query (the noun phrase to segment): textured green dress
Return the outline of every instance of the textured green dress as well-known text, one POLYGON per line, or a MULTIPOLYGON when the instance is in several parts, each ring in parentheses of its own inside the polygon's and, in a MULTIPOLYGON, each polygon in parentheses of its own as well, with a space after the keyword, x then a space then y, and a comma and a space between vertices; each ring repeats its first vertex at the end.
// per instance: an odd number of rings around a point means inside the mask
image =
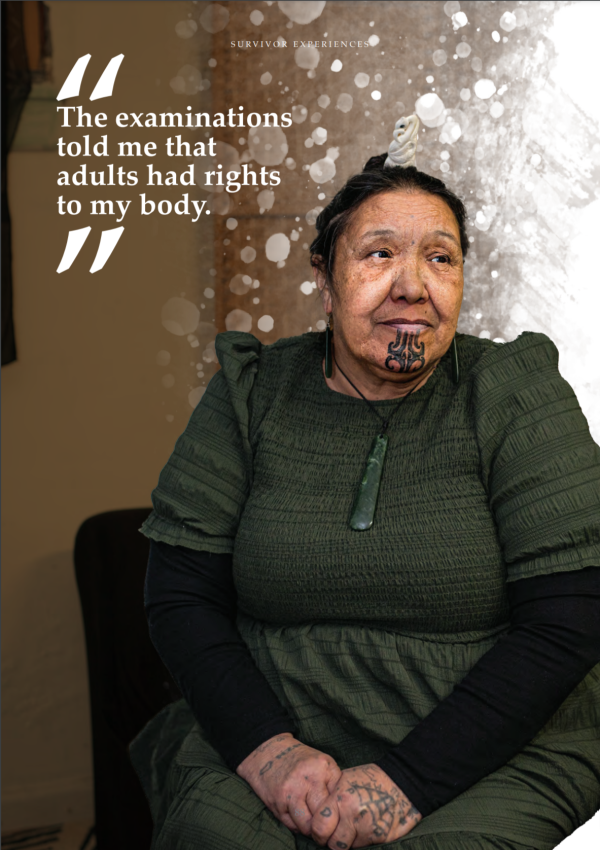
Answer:
MULTIPOLYGON (((570 386, 559 375, 557 349, 545 335, 528 333, 504 345, 459 334, 460 384, 453 384, 448 354, 422 388, 408 397, 393 419, 374 526, 364 533, 349 529, 351 507, 377 425, 363 400, 330 391, 322 374, 324 334, 307 334, 264 346, 250 334, 231 332, 216 337, 220 365, 152 492, 154 511, 141 530, 155 541, 233 555, 239 630, 261 671, 298 724, 300 740, 331 754, 342 768, 374 761, 395 745, 445 698, 508 627, 506 581, 600 565, 600 454, 570 386)), ((597 664, 528 746, 501 768, 425 818, 406 838, 377 847, 413 850, 552 848, 600 808, 600 668, 597 664)), ((283 827, 210 745, 182 700, 157 715, 131 745, 131 755, 149 799, 155 822, 154 850, 314 850, 317 845, 283 827)), ((374 402, 383 413, 396 402, 374 402)))

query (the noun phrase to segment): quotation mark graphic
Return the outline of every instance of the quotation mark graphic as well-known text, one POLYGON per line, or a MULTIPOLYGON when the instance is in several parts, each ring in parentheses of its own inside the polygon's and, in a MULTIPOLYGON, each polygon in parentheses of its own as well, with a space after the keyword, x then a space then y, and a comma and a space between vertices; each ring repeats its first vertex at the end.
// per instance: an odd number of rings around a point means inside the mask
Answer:
MULTIPOLYGON (((94 100, 112 96, 117 73, 124 58, 124 54, 119 54, 110 60, 98 81, 89 99, 94 100)), ((89 226, 81 229, 69 231, 67 242, 62 258, 57 269, 57 273, 62 273, 70 268, 84 244, 91 230, 89 226)), ((120 227, 110 230, 102 231, 100 243, 94 260, 89 273, 95 273, 103 268, 124 231, 124 227, 120 227)), ((84 74, 91 57, 89 53, 78 59, 64 83, 57 97, 58 101, 79 95, 82 81, 84 74)))
MULTIPOLYGON (((84 244, 92 228, 89 226, 81 229, 69 231, 67 243, 61 260, 56 273, 62 273, 70 268, 84 244)), ((114 249, 124 230, 123 226, 109 230, 102 231, 100 242, 94 261, 90 269, 90 273, 95 273, 103 268, 114 249)))
MULTIPOLYGON (((124 57, 124 54, 119 54, 111 59, 105 69, 98 81, 89 99, 94 100, 106 97, 112 96, 116 76, 124 57)), ((77 60, 61 89, 57 97, 59 101, 67 98, 79 96, 82 79, 92 55, 88 53, 77 60)))

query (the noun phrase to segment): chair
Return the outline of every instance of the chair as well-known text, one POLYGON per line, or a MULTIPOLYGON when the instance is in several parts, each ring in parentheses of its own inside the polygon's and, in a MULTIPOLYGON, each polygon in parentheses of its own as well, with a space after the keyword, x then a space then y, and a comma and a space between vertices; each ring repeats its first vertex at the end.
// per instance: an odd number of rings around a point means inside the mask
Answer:
POLYGON ((167 704, 181 696, 150 641, 143 604, 143 587, 149 551, 149 541, 137 530, 150 512, 149 508, 110 511, 93 516, 83 522, 76 535, 74 556, 76 577, 82 608, 87 652, 91 710, 97 850, 149 850, 152 833, 152 822, 147 802, 128 756, 128 744, 154 715, 167 704))

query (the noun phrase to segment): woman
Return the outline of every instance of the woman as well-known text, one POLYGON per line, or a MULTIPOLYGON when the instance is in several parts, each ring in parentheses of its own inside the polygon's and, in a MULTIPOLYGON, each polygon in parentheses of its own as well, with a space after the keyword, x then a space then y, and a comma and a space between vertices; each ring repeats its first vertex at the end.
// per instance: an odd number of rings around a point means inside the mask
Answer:
POLYGON ((145 596, 153 641, 187 698, 160 713, 132 744, 132 756, 151 803, 155 824, 154 850, 254 848, 258 850, 403 846, 415 850, 552 848, 600 806, 600 491, 600 455, 571 389, 558 373, 556 347, 542 334, 526 334, 504 345, 456 333, 467 244, 464 206, 441 182, 410 167, 384 167, 385 155, 371 159, 319 216, 311 261, 330 325, 326 334, 307 334, 263 347, 251 334, 227 333, 216 337, 221 371, 215 375, 161 475, 144 533, 152 540, 145 596))

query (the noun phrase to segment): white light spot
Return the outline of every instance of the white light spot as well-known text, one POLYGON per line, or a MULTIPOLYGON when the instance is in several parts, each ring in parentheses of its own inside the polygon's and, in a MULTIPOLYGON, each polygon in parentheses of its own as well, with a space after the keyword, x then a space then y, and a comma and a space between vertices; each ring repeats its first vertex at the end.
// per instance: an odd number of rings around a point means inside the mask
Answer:
POLYGON ((497 31, 493 31, 491 35, 492 35, 492 39, 497 43, 500 42, 501 38, 499 33, 497 31))
POLYGON ((238 221, 234 218, 228 218, 226 221, 226 225, 227 229, 232 230, 232 231, 236 229, 238 225, 238 221))
POLYGON ((353 103, 353 99, 351 95, 346 93, 341 93, 337 99, 336 108, 344 113, 348 112, 352 109, 353 103))
POLYGON ((208 63, 209 67, 213 68, 217 66, 217 60, 213 58, 212 58, 208 60, 208 63))
POLYGON ((249 136, 248 145, 248 149, 251 157, 261 165, 269 166, 281 164, 287 156, 288 150, 288 145, 286 135, 280 127, 264 127, 262 126, 251 131, 249 136))
POLYGON ((214 289, 213 289, 209 287, 205 288, 203 293, 205 298, 210 299, 214 297, 215 293, 214 289))
POLYGON ((499 22, 500 26, 504 31, 509 32, 515 29, 517 25, 516 18, 514 13, 510 11, 505 11, 502 15, 499 22))
POLYGON ((311 281, 304 281, 300 286, 300 291, 304 294, 308 296, 309 295, 313 292, 313 285, 311 281))
POLYGON ((481 99, 489 99, 496 91, 496 86, 492 80, 483 78, 477 81, 474 86, 474 90, 477 97, 481 99))
POLYGON ((499 274, 497 270, 492 270, 491 273, 491 277, 494 279, 498 278, 499 274))
POLYGON ((206 31, 213 34, 222 30, 226 27, 229 21, 229 13, 227 9, 216 3, 210 3, 205 9, 199 19, 200 23, 206 31))
POLYGON ((470 45, 465 42, 462 42, 457 45, 456 50, 457 55, 462 58, 466 58, 470 55, 471 51, 470 45))
POLYGON ((247 246, 241 250, 240 255, 241 260, 246 263, 252 263, 256 257, 256 250, 249 246, 247 246))
POLYGON ((331 101, 330 97, 328 95, 324 94, 319 97, 317 102, 320 108, 324 109, 328 107, 331 101))
POLYGON ((267 259, 273 262, 278 262, 285 261, 289 255, 291 247, 290 241, 287 235, 283 233, 276 233, 269 237, 266 243, 265 248, 267 259))
POLYGON ((460 11, 452 15, 452 20, 453 28, 455 31, 468 24, 468 18, 464 12, 460 11))
POLYGON ((421 96, 416 102, 415 106, 415 110, 418 116, 426 127, 433 127, 440 126, 444 121, 444 104, 440 97, 435 93, 431 92, 421 96))
POLYGON ((447 59, 447 54, 443 49, 439 49, 434 51, 432 57, 433 61, 436 66, 441 66, 446 63, 447 59))
POLYGON ((164 328, 175 335, 182 336, 192 333, 196 328, 200 319, 200 313, 196 305, 190 301, 179 297, 173 297, 166 302, 161 311, 161 321, 164 328))
POLYGON ((460 3, 456 0, 448 0, 444 5, 444 11, 447 16, 451 18, 452 16, 460 11, 460 3))
POLYGON ((257 200, 259 207, 265 210, 269 210, 273 207, 275 199, 275 195, 273 191, 269 189, 265 189, 260 192, 257 196, 257 200))
POLYGON ((430 84, 431 84, 434 82, 434 78, 432 75, 428 75, 426 78, 426 82, 430 84))
POLYGON ((273 329, 274 325, 274 319, 269 315, 265 315, 258 319, 257 325, 258 329, 264 332, 269 332, 273 329))
POLYGON ((381 92, 378 90, 373 90, 371 93, 371 98, 376 101, 381 99, 381 92))
POLYGON ((312 133, 311 136, 315 144, 320 145, 324 144, 327 139, 327 130, 321 127, 317 127, 312 133))
POLYGON ((160 350, 156 356, 156 361, 157 365, 161 366, 165 366, 169 364, 171 359, 171 356, 169 352, 165 350, 160 350))
POLYGON ((249 17, 252 24, 256 26, 260 26, 264 20, 264 16, 262 12, 258 10, 253 10, 249 17))
POLYGON ((379 44, 380 40, 379 36, 375 34, 374 34, 369 37, 368 42, 371 47, 377 46, 379 44))
POLYGON ((306 119, 308 115, 308 111, 306 107, 302 105, 294 105, 291 111, 292 119, 294 123, 303 123, 306 119))
POLYGON ((252 317, 247 312, 240 309, 234 309, 226 316, 225 321, 226 329, 230 331, 232 330, 244 332, 250 332, 252 325, 252 317))
POLYGON ((230 280, 229 288, 235 295, 244 295, 250 288, 252 284, 252 280, 250 276, 246 274, 237 274, 230 280))
POLYGON ((310 176, 313 181, 319 185, 326 183, 333 179, 336 173, 336 168, 334 160, 327 156, 311 164, 309 171, 310 176))
MULTIPOLYGON (((306 212, 305 218, 306 222, 310 225, 314 225, 316 222, 318 216, 323 208, 318 206, 306 212)), ((305 246, 308 247, 308 245, 305 246)))
POLYGON ((340 72, 343 67, 343 63, 338 59, 336 59, 332 62, 331 67, 331 71, 335 73, 340 72))
POLYGON ((325 193, 322 192, 318 194, 318 199, 320 200, 324 200, 326 197, 325 193))
POLYGON ((448 151, 444 150, 441 154, 441 158, 443 161, 447 161, 450 157, 450 155, 448 151))
POLYGON ((272 81, 272 75, 271 73, 267 71, 262 74, 260 78, 260 81, 262 85, 267 85, 271 83, 272 81))
POLYGON ((355 84, 358 88, 365 88, 369 84, 370 80, 369 75, 363 72, 358 72, 355 76, 354 80, 355 84))
POLYGON ((495 118, 501 117, 504 113, 505 109, 503 104, 497 101, 491 105, 490 110, 490 115, 495 118))
POLYGON ((183 39, 189 39, 196 33, 198 28, 197 23, 193 20, 179 21, 175 26, 175 31, 178 36, 183 39))
POLYGON ((318 66, 320 59, 320 54, 317 48, 308 46, 300 46, 295 51, 294 57, 297 65, 301 68, 307 70, 313 70, 318 66))
POLYGON ((171 414, 167 414, 165 417, 167 422, 169 422, 169 423, 174 421, 174 416, 171 414))
POLYGON ((201 399, 207 387, 199 386, 190 391, 188 395, 188 402, 192 408, 195 408, 201 399))
POLYGON ((312 148, 314 145, 314 140, 311 138, 309 138, 305 140, 304 145, 307 148, 312 148))
POLYGON ((316 321, 316 326, 317 330, 322 331, 324 331, 326 327, 326 323, 323 319, 316 321))
POLYGON ((308 24, 320 16, 326 4, 325 0, 280 0, 277 4, 279 8, 292 22, 302 24, 308 24))
POLYGON ((469 88, 462 88, 460 92, 460 96, 461 100, 466 101, 470 100, 471 96, 471 93, 469 88))

